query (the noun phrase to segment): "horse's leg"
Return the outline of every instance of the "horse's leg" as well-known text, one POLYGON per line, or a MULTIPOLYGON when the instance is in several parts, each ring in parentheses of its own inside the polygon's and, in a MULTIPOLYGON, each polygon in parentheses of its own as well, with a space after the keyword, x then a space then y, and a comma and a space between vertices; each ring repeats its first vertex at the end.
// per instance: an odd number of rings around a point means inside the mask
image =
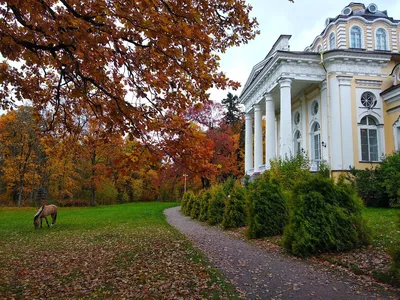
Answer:
POLYGON ((52 218, 52 222, 51 226, 55 225, 56 221, 57 213, 56 212, 52 214, 51 215, 52 218))
POLYGON ((44 218, 46 221, 48 227, 50 227, 49 223, 48 222, 47 217, 44 217, 44 218))
POLYGON ((42 228, 42 226, 43 218, 40 218, 40 228, 42 228))

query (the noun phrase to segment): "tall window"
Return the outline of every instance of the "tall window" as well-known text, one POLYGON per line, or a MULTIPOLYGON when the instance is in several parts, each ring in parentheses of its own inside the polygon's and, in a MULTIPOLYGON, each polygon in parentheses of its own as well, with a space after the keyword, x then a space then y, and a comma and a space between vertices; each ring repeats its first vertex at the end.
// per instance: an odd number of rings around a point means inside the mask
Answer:
POLYGON ((400 151, 400 127, 397 127, 396 130, 397 137, 397 141, 396 150, 399 151, 400 151))
POLYGON ((294 138, 294 153, 296 154, 300 152, 301 150, 301 134, 299 130, 298 129, 295 133, 294 138))
POLYGON ((317 50, 318 53, 322 52, 322 49, 323 51, 322 45, 318 45, 317 50))
POLYGON ((386 31, 382 28, 378 28, 376 32, 376 49, 379 50, 387 50, 387 44, 386 31))
POLYGON ((312 158, 318 167, 321 161, 321 140, 320 127, 319 123, 315 122, 312 128, 311 136, 312 144, 312 158))
POLYGON ((374 118, 370 116, 366 116, 361 120, 360 125, 361 150, 361 161, 379 161, 378 154, 378 131, 376 122, 374 118))
POLYGON ((357 26, 353 26, 351 29, 350 33, 351 39, 351 48, 362 48, 362 43, 361 32, 362 34, 361 28, 357 26))
POLYGON ((332 32, 329 36, 329 49, 331 50, 336 48, 336 41, 335 34, 332 32))

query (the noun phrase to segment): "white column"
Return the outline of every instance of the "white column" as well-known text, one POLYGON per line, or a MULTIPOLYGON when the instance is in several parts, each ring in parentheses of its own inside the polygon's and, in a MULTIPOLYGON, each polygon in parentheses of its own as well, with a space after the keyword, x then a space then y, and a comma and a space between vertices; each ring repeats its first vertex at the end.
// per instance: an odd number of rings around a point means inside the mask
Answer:
POLYGON ((321 143, 324 142, 325 147, 324 148, 321 144, 322 155, 322 160, 325 161, 330 167, 329 155, 329 151, 331 148, 330 141, 328 137, 328 117, 327 96, 327 83, 325 79, 321 84, 321 143))
MULTIPOLYGON (((340 122, 341 118, 340 103, 340 99, 339 86, 337 77, 331 77, 328 79, 329 83, 329 91, 330 115, 331 119, 330 126, 330 136, 331 134, 330 145, 327 146, 330 147, 331 160, 330 165, 332 171, 338 170, 342 170, 342 149, 341 128, 341 124, 340 122)), ((347 130, 352 130, 351 127, 347 130)))
POLYGON ((292 152, 292 139, 291 104, 291 84, 292 80, 287 78, 279 80, 280 88, 280 155, 282 159, 286 156, 289 157, 292 152))
POLYGON ((272 94, 265 94, 264 97, 265 97, 266 117, 266 170, 270 169, 270 160, 273 160, 276 156, 276 144, 275 111, 275 107, 273 99, 271 95, 272 94))
POLYGON ((301 105, 301 133, 302 137, 301 142, 301 146, 303 149, 305 154, 306 152, 308 156, 309 155, 308 151, 308 136, 309 136, 307 128, 307 111, 305 95, 304 94, 300 97, 301 105))
POLYGON ((252 131, 253 123, 253 119, 251 114, 246 112, 245 117, 245 174, 249 174, 251 169, 253 169, 253 129, 252 131))
POLYGON ((352 77, 346 76, 338 76, 339 85, 340 93, 340 104, 341 126, 341 136, 342 140, 341 144, 342 148, 342 161, 341 165, 343 170, 349 170, 349 165, 354 166, 354 156, 353 137, 353 133, 352 129, 354 125, 353 120, 352 108, 351 85, 352 77))
POLYGON ((254 132, 255 130, 254 139, 254 172, 260 172, 260 167, 263 163, 262 164, 263 159, 262 140, 262 113, 260 104, 256 104, 255 106, 254 104, 254 132))

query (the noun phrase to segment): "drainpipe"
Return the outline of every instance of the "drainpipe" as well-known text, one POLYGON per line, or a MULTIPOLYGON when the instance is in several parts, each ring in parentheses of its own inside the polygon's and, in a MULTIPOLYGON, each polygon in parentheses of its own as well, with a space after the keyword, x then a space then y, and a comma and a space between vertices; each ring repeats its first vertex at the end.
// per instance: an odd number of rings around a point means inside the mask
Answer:
POLYGON ((325 65, 324 60, 323 51, 321 51, 320 54, 320 63, 324 69, 324 70, 326 74, 326 92, 327 112, 327 121, 328 131, 327 129, 328 137, 328 141, 330 149, 328 157, 329 162, 331 165, 331 155, 332 149, 331 136, 331 132, 330 103, 329 83, 329 79, 328 72, 325 65))

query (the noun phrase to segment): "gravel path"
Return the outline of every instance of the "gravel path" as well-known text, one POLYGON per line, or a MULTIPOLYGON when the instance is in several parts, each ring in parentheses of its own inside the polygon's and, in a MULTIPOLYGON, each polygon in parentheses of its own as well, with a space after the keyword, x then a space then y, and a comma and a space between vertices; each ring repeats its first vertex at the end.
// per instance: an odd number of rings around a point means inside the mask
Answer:
POLYGON ((278 253, 271 253, 240 240, 230 237, 221 230, 190 219, 180 214, 180 206, 164 210, 168 222, 189 238, 196 247, 205 253, 211 263, 222 271, 232 282, 236 287, 245 293, 247 299, 353 299, 399 299, 385 290, 370 287, 366 288, 359 279, 351 278, 346 274, 331 270, 278 253))

